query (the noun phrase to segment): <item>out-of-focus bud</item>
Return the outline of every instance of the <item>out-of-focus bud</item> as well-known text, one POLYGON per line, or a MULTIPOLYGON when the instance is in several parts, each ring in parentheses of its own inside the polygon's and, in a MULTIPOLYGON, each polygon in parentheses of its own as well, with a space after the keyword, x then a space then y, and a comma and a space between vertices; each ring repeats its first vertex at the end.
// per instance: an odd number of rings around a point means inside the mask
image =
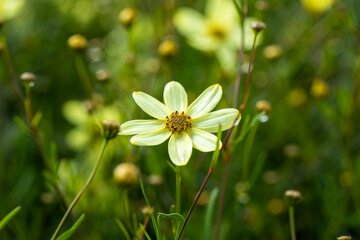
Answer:
POLYGON ((256 108, 258 112, 264 112, 265 114, 269 114, 271 112, 272 108, 272 107, 271 103, 266 100, 260 100, 256 102, 256 108))
POLYGON ((140 171, 138 167, 134 164, 129 162, 125 162, 127 163, 122 163, 116 166, 113 172, 113 176, 114 180, 117 184, 121 186, 126 187, 132 186, 138 183, 140 175, 140 171))
POLYGON ((325 12, 331 8, 334 2, 334 0, 301 0, 301 2, 304 8, 309 12, 313 14, 320 14, 324 12, 325 12))
POLYGON ((142 213, 146 216, 149 216, 153 215, 154 211, 154 208, 146 206, 142 209, 142 213))
POLYGON ((79 34, 74 34, 76 35, 73 35, 69 38, 67 43, 68 43, 69 48, 73 49, 72 50, 81 52, 87 49, 88 45, 88 43, 87 39, 83 36, 79 34))
POLYGON ((282 55, 283 51, 282 47, 279 45, 273 44, 275 45, 269 45, 263 49, 263 53, 264 57, 270 60, 278 59, 282 55))
POLYGON ((207 205, 210 199, 210 192, 208 191, 203 191, 200 196, 197 202, 197 205, 202 206, 203 206, 207 205))
POLYGON ((34 83, 36 79, 36 77, 33 73, 29 72, 25 72, 20 75, 20 79, 25 83, 29 85, 31 87, 33 87, 35 83, 34 83))
POLYGON ((177 50, 177 49, 176 45, 174 41, 170 39, 166 40, 165 40, 159 45, 158 50, 159 55, 165 58, 169 58, 174 56, 176 54, 177 50))
POLYGON ((99 81, 104 83, 108 81, 109 80, 111 75, 110 74, 107 70, 102 69, 97 71, 96 70, 95 76, 96 74, 96 79, 99 81))
POLYGON ((267 209, 271 214, 275 215, 282 214, 280 213, 284 212, 285 208, 283 200, 278 198, 272 198, 267 204, 267 209))
POLYGON ((103 120, 102 123, 102 133, 104 137, 108 140, 115 138, 118 134, 120 129, 120 126, 116 121, 112 120, 103 120))
POLYGON ((136 18, 137 14, 137 10, 135 8, 127 7, 129 8, 125 8, 120 12, 119 16, 119 20, 122 25, 127 28, 130 28, 133 24, 133 23, 136 18))
POLYGON ((286 157, 292 158, 296 158, 300 156, 301 150, 299 146, 295 144, 289 143, 291 144, 286 144, 283 149, 283 152, 286 157))
POLYGON ((319 78, 315 78, 312 83, 311 89, 310 91, 312 96, 316 98, 320 98, 328 96, 329 92, 329 87, 327 83, 323 80, 319 78))
POLYGON ((268 10, 270 6, 268 2, 269 1, 262 0, 257 1, 255 3, 255 7, 257 10, 264 11, 268 10))
POLYGON ((251 27, 255 33, 258 33, 262 31, 266 26, 266 24, 262 22, 258 21, 254 21, 256 22, 251 23, 251 27))
POLYGON ((306 103, 307 99, 307 95, 305 91, 301 88, 296 88, 291 91, 290 92, 287 97, 288 103, 290 106, 295 107, 300 107, 304 105, 306 103))
POLYGON ((299 191, 295 190, 287 190, 285 193, 285 198, 287 202, 291 205, 292 205, 300 201, 302 197, 302 195, 299 191))
POLYGON ((147 182, 152 185, 157 186, 162 184, 163 182, 164 181, 162 176, 161 175, 154 174, 150 175, 147 179, 147 182))

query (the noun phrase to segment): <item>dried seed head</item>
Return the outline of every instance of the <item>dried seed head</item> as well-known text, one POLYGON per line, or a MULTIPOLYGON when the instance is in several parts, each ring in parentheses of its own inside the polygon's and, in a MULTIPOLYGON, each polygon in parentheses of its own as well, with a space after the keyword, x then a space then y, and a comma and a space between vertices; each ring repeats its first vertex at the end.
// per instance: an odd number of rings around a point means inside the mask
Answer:
POLYGON ((120 129, 120 125, 115 121, 113 120, 103 120, 102 123, 102 133, 105 138, 109 140, 115 138, 118 134, 120 129))
POLYGON ((76 35, 72 35, 68 40, 68 45, 72 50, 81 52, 87 49, 88 45, 88 43, 87 39, 83 36, 79 34, 74 34, 76 35))
POLYGON ((289 204, 293 205, 295 203, 299 202, 301 200, 302 196, 302 195, 299 191, 295 190, 287 190, 285 193, 285 198, 288 202, 289 204))
POLYGON ((113 178, 116 183, 121 186, 125 187, 129 187, 138 183, 140 175, 140 171, 138 167, 134 164, 129 162, 125 162, 127 163, 122 163, 116 166, 113 172, 113 178))
POLYGON ((122 25, 127 28, 130 28, 133 24, 133 23, 136 18, 137 14, 137 10, 133 8, 127 7, 129 8, 125 8, 120 12, 119 16, 119 20, 122 25))
POLYGON ((159 45, 158 50, 159 55, 163 57, 168 58, 172 57, 176 54, 177 50, 177 48, 175 42, 173 40, 167 39, 169 40, 165 40, 159 45))
POLYGON ((262 22, 258 21, 254 21, 256 22, 251 23, 251 28, 255 31, 253 32, 258 33, 262 31, 266 26, 266 24, 262 22))

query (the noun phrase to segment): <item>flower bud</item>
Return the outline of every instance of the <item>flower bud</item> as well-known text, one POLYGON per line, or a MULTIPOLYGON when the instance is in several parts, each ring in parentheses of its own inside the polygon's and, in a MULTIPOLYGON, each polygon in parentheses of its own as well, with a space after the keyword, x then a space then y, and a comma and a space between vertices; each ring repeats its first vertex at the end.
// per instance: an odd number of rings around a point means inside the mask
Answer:
POLYGON ((153 215, 154 211, 154 208, 146 206, 142 209, 142 213, 146 216, 149 216, 153 215))
POLYGON ((167 39, 169 40, 165 40, 159 45, 158 50, 159 55, 163 57, 168 58, 172 57, 176 54, 177 50, 177 48, 175 42, 173 40, 167 39))
POLYGON ((129 28, 131 27, 133 23, 136 18, 137 14, 137 10, 133 8, 127 7, 129 8, 125 8, 120 12, 119 16, 119 20, 122 25, 127 28, 129 28))
POLYGON ((120 129, 120 126, 116 121, 112 120, 103 120, 102 123, 102 133, 104 137, 108 140, 115 138, 118 134, 120 129))
POLYGON ((315 78, 312 83, 311 89, 310 91, 312 96, 316 97, 314 98, 319 98, 326 97, 329 93, 329 87, 327 83, 323 80, 319 78, 315 78))
POLYGON ((296 203, 299 202, 302 197, 302 195, 299 191, 295 190, 287 190, 285 193, 285 198, 291 206, 292 205, 296 203))
POLYGON ((113 172, 113 177, 115 182, 121 186, 122 186, 126 187, 134 185, 138 183, 140 175, 140 171, 138 167, 134 164, 129 162, 125 162, 127 163, 122 163, 116 166, 113 172))
POLYGON ((282 55, 283 51, 282 47, 279 45, 273 44, 275 45, 270 45, 264 48, 263 53, 264 57, 270 60, 278 59, 281 55, 282 55))
POLYGON ((20 78, 24 83, 29 84, 30 87, 34 86, 34 81, 36 80, 36 76, 33 73, 29 72, 25 72, 21 74, 20 77, 20 78))
POLYGON ((262 22, 258 21, 254 21, 256 22, 251 23, 251 28, 255 31, 253 32, 258 33, 262 31, 266 26, 266 24, 262 22))
POLYGON ((68 45, 72 50, 81 52, 87 49, 88 45, 87 39, 83 36, 79 34, 74 34, 76 35, 72 35, 68 40, 68 45))
POLYGON ((256 102, 256 108, 258 112, 264 112, 265 114, 269 114, 271 112, 272 108, 272 107, 271 103, 266 100, 260 100, 256 102))
POLYGON ((99 82, 103 82, 103 83, 107 82, 110 78, 110 73, 106 70, 103 69, 96 71, 96 78, 99 82))

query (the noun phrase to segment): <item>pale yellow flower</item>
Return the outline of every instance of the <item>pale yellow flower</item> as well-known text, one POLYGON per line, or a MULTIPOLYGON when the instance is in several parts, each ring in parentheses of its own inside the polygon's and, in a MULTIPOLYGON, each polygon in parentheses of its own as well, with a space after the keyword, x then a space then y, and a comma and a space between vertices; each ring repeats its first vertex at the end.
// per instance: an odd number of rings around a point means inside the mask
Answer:
POLYGON ((324 12, 330 9, 333 4, 334 4, 334 0, 301 0, 302 4, 307 11, 314 14, 319 14, 324 12))
POLYGON ((192 147, 203 152, 210 152, 221 148, 221 142, 214 133, 218 132, 219 128, 223 132, 231 127, 239 113, 237 109, 229 108, 223 109, 211 112, 221 99, 222 93, 222 89, 220 85, 216 84, 209 87, 197 98, 189 105, 187 95, 182 85, 178 82, 172 81, 165 86, 163 95, 164 103, 143 92, 137 91, 133 93, 133 97, 136 103, 142 110, 155 119, 139 120, 134 120, 123 123, 120 128, 120 135, 135 135, 129 140, 132 144, 140 146, 151 146, 158 145, 169 139, 168 147, 168 151, 171 161, 176 165, 181 166, 187 164, 192 153, 192 147))
MULTIPOLYGON (((173 21, 176 28, 187 40, 190 46, 201 51, 215 54, 222 68, 227 72, 234 72, 236 68, 236 62, 237 52, 241 45, 241 30, 239 17, 234 4, 233 0, 208 0, 205 9, 205 13, 202 14, 192 9, 184 7, 179 9, 175 14, 173 21)), ((245 37, 244 44, 246 50, 250 49, 253 43, 254 33, 250 26, 254 19, 247 18, 245 21, 245 37)))

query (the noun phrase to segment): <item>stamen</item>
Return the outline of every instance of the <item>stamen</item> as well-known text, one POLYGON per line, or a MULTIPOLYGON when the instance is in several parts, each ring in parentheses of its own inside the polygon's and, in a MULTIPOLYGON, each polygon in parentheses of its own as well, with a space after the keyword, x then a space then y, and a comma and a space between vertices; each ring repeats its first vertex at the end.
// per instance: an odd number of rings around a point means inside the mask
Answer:
POLYGON ((166 117, 165 122, 166 127, 170 129, 173 133, 177 132, 178 133, 182 133, 180 132, 186 131, 187 128, 191 128, 191 117, 189 116, 183 111, 180 113, 177 111, 174 112, 170 114, 172 115, 166 117))

